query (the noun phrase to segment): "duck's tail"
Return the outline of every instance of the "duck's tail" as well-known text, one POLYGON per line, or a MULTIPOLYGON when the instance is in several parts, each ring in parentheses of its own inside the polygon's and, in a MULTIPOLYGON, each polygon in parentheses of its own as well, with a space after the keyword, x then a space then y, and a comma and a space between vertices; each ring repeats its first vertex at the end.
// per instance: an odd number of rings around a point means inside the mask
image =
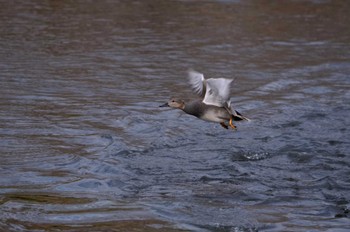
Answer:
POLYGON ((230 101, 228 101, 226 108, 231 115, 233 120, 236 121, 243 121, 241 120, 251 121, 250 119, 244 116, 233 108, 233 106, 232 106, 230 101))
POLYGON ((232 113, 232 117, 234 121, 239 121, 243 120, 250 121, 250 119, 242 115, 242 114, 235 110, 233 110, 232 113))

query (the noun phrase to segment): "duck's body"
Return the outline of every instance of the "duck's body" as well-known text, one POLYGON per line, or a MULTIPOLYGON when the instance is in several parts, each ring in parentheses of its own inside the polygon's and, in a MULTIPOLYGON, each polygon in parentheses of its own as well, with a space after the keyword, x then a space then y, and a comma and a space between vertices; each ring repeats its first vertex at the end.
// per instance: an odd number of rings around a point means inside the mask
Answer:
POLYGON ((196 92, 203 97, 203 100, 196 100, 185 103, 183 100, 175 98, 171 98, 168 102, 161 106, 168 106, 173 108, 177 108, 182 110, 186 113, 197 117, 203 120, 220 123, 224 128, 228 129, 228 125, 229 126, 234 129, 237 128, 233 125, 232 121, 249 120, 238 112, 231 108, 231 104, 229 98, 229 86, 233 80, 221 78, 215 79, 212 78, 207 80, 204 78, 203 74, 197 72, 191 71, 189 73, 190 83, 195 91, 196 92))
POLYGON ((217 122, 222 123, 220 122, 225 122, 230 120, 231 115, 225 108, 212 105, 208 105, 204 103, 200 100, 196 100, 185 104, 183 111, 187 113, 188 114, 195 116, 201 119, 206 121, 217 122))

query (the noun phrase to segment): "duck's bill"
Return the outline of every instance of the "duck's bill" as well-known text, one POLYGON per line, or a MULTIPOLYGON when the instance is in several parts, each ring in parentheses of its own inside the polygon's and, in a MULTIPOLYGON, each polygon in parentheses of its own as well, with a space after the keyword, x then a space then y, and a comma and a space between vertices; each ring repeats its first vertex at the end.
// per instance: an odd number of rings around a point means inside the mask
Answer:
POLYGON ((169 105, 170 104, 166 103, 159 106, 160 107, 169 107, 169 105))

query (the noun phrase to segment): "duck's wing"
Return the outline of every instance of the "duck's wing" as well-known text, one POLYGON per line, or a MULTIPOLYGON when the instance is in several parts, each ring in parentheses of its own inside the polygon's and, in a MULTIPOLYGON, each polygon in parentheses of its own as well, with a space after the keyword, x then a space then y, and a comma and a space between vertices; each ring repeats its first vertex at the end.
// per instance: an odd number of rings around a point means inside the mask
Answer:
POLYGON ((206 91, 204 99, 203 98, 203 103, 210 105, 214 105, 220 107, 225 107, 225 108, 229 106, 230 90, 230 86, 233 80, 231 79, 219 78, 213 79, 215 78, 211 78, 207 80, 206 81, 206 91))
POLYGON ((189 71, 188 72, 188 76, 189 82, 194 92, 201 96, 203 98, 204 98, 206 91, 206 79, 205 79, 203 74, 192 70, 191 70, 189 71))

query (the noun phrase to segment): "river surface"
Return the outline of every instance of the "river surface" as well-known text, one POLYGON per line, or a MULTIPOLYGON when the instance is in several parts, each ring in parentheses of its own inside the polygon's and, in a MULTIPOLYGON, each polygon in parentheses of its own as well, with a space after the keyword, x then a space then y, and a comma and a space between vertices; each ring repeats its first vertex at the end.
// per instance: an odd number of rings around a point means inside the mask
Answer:
POLYGON ((152 0, 132 1, 41 1, 29 0, 25 1, 1 1, 0 18, 0 231, 216 231, 329 231, 344 232, 350 229, 350 1, 305 0, 297 1, 173 1, 152 0), (177 110, 157 107, 173 96, 189 99, 198 98, 188 86, 186 75, 187 69, 194 69, 210 77, 235 78, 231 99, 235 108, 249 118, 251 122, 236 122, 237 130, 226 130, 216 123, 208 123, 177 110))

